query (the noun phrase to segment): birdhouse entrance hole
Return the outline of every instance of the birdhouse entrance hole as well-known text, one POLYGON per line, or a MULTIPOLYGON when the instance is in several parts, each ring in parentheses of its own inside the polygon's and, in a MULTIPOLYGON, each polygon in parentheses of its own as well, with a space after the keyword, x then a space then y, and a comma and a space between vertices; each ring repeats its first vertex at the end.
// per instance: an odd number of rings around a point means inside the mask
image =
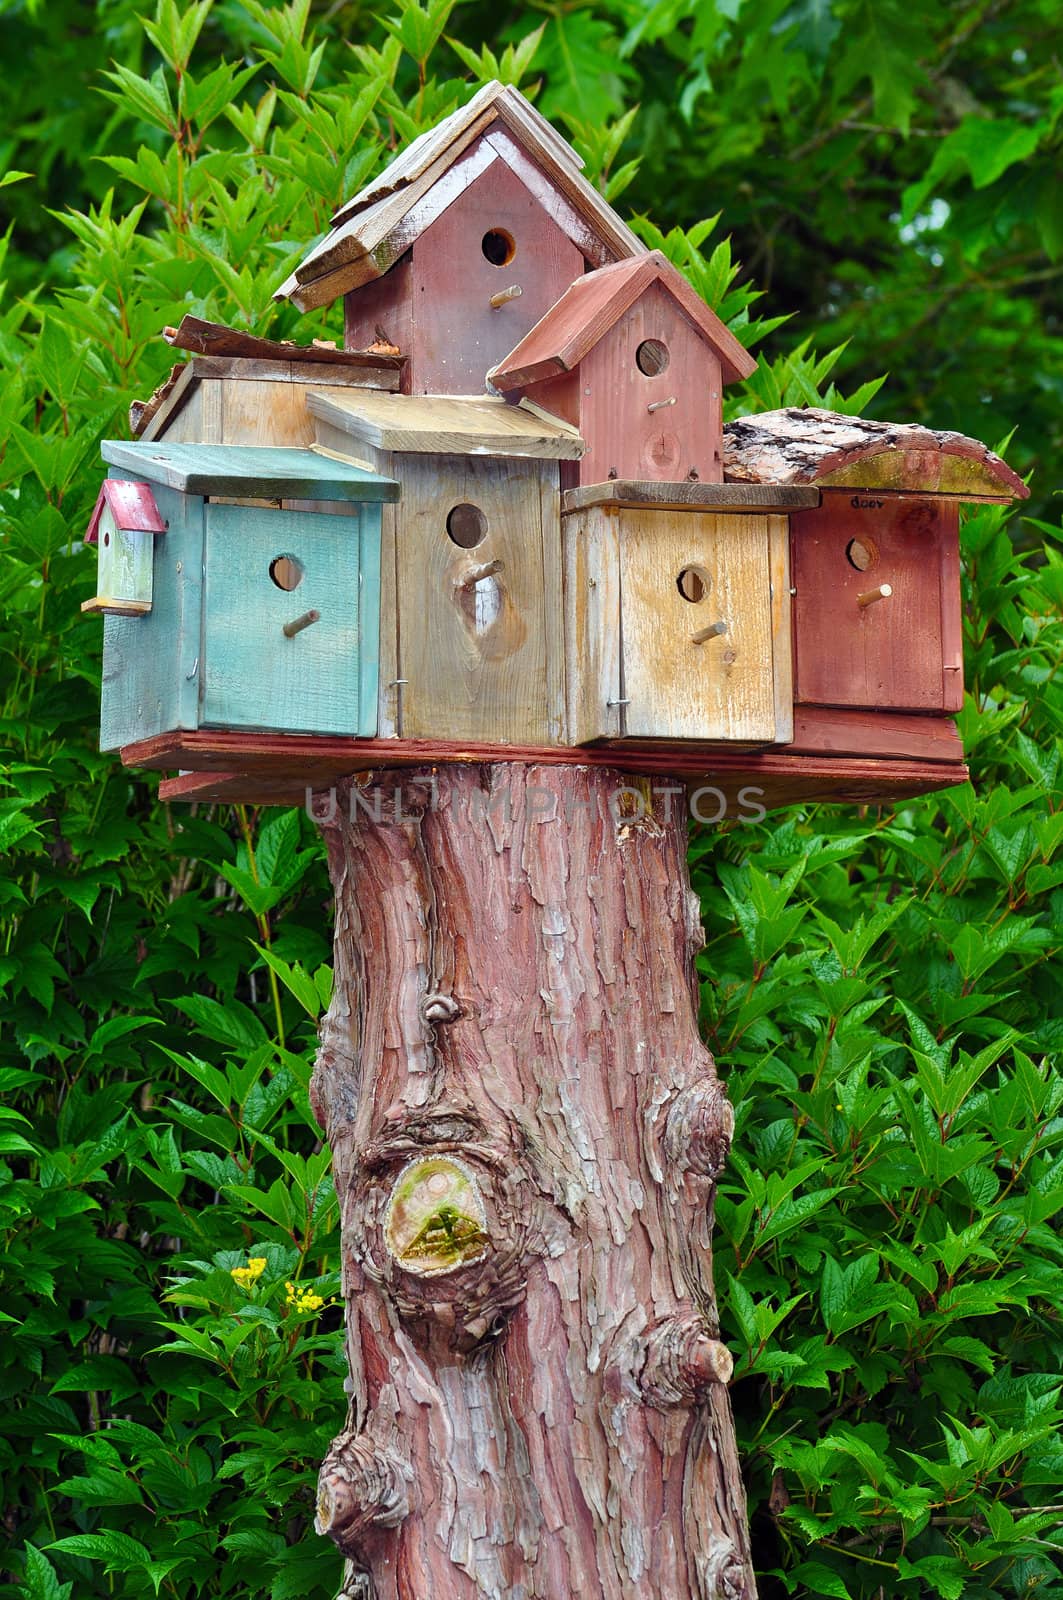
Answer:
POLYGON ((481 243, 482 253, 486 260, 494 266, 499 268, 507 265, 514 259, 516 252, 515 241, 505 229, 489 229, 483 236, 481 243))
POLYGON ((649 377, 658 376, 666 370, 670 361, 670 355, 667 347, 662 340, 651 338, 643 341, 638 345, 635 355, 636 365, 641 373, 649 377))
POLYGON ((859 571, 866 571, 875 564, 878 558, 878 549, 871 538, 862 537, 850 540, 846 547, 846 556, 851 566, 859 571))
POLYGON ((688 566, 681 570, 676 581, 680 595, 688 602, 699 603, 705 599, 709 591, 711 580, 708 574, 703 568, 696 566, 688 566))
POLYGON ((463 502, 454 506, 448 514, 446 520, 446 533, 453 543, 463 549, 472 549, 481 543, 486 536, 488 529, 487 517, 479 507, 471 503, 463 502))
POLYGON ((292 555, 283 554, 276 557, 271 561, 269 568, 270 577, 275 586, 284 591, 290 592, 297 588, 302 580, 304 573, 301 563, 292 555))

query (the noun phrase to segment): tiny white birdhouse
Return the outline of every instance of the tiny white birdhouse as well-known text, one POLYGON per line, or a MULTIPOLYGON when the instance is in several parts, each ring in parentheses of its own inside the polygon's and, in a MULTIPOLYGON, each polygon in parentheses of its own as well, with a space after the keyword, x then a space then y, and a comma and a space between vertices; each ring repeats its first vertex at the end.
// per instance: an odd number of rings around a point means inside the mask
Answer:
POLYGON ((160 513, 151 488, 147 483, 108 478, 102 485, 85 537, 85 543, 98 545, 97 596, 82 604, 82 610, 117 615, 140 615, 150 612, 152 604, 152 581, 155 537, 165 532, 166 525, 160 513))

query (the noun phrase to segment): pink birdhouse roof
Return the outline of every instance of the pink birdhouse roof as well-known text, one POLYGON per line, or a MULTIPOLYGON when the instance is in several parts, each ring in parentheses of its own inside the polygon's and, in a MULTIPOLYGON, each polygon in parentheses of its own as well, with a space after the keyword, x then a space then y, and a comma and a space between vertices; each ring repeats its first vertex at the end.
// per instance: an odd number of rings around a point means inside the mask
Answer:
POLYGON ((106 479, 102 485, 83 541, 87 544, 97 543, 99 521, 105 506, 111 511, 117 528, 122 531, 137 531, 161 534, 167 529, 149 484, 117 479, 106 479))
POLYGON ((660 251, 653 251, 590 272, 575 280, 556 303, 488 377, 494 388, 506 393, 572 371, 653 284, 659 284, 675 302, 687 320, 719 357, 726 383, 749 376, 756 368, 756 361, 660 251))

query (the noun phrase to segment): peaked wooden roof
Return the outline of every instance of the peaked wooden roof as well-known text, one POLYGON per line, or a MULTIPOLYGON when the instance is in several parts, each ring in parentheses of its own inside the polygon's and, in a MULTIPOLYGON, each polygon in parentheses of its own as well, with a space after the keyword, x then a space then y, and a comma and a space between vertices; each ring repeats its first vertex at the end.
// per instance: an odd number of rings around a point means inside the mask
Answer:
POLYGON ((749 376, 758 364, 662 253, 654 251, 591 272, 574 281, 552 308, 487 377, 493 387, 503 392, 520 389, 573 370, 652 284, 660 284, 720 358, 726 383, 749 376))
POLYGON ((160 534, 166 531, 166 523, 160 513, 148 483, 109 478, 103 482, 84 537, 84 544, 97 544, 99 523, 105 507, 110 509, 118 530, 146 532, 160 534))
POLYGON ((275 294, 307 310, 326 304, 357 286, 384 275, 419 235, 471 182, 496 161, 506 162, 595 265, 645 253, 645 247, 582 174, 582 159, 517 89, 493 81, 479 90, 468 103, 412 142, 386 169, 334 214, 332 231, 313 248, 275 294))
POLYGON ((823 486, 907 490, 973 500, 1027 499, 1030 490, 1006 463, 979 441, 955 432, 931 430, 921 426, 875 421, 810 407, 784 409, 738 419, 724 426, 724 471, 725 481, 766 484, 814 484, 823 486))

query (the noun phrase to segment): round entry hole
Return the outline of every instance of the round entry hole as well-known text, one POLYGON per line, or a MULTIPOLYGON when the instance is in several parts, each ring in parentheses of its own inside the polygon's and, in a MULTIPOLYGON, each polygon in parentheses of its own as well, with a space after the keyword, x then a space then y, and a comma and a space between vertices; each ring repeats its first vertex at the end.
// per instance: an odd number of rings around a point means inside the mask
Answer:
POLYGON ((644 375, 652 377, 659 375, 667 369, 670 361, 670 356, 667 346, 660 340, 651 338, 643 341, 638 345, 635 355, 636 366, 644 375))
POLYGON ((676 581, 680 595, 690 603, 699 603, 705 599, 711 586, 711 581, 705 570, 697 566, 688 566, 681 570, 676 581))
POLYGON ((852 567, 861 572, 865 571, 872 567, 878 558, 878 551, 873 541, 866 537, 861 537, 850 540, 846 547, 846 557, 852 567))
POLYGON ((509 264, 514 258, 516 251, 515 241, 509 233, 502 229, 491 229, 484 234, 481 243, 482 253, 486 260, 495 267, 502 267, 509 264))
POLYGON ((463 549, 471 549, 480 544, 487 534, 488 524, 486 516, 479 507, 471 503, 464 502, 454 506, 446 517, 446 532, 451 541, 463 549))
POLYGON ((302 564, 293 555, 283 554, 272 559, 269 568, 269 574, 272 581, 279 589, 289 592, 297 588, 304 575, 302 564))

